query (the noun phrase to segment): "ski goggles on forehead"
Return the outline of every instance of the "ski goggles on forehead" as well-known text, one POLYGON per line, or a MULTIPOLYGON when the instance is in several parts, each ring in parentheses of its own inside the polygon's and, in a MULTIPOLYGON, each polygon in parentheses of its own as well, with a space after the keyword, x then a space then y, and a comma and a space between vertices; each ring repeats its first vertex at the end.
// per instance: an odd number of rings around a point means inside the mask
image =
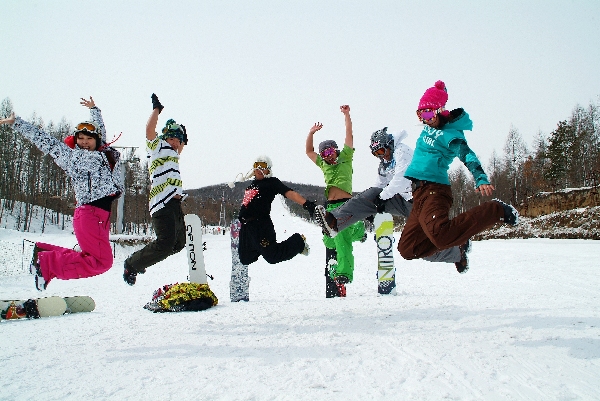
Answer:
POLYGON ((332 147, 324 149, 321 153, 321 157, 326 158, 324 157, 328 157, 334 154, 337 154, 337 150, 334 148, 332 147))
POLYGON ((254 162, 253 167, 254 169, 267 170, 268 170, 268 166, 266 162, 254 162))
POLYGON ((443 107, 439 109, 427 109, 417 110, 416 112, 419 119, 419 120, 424 121, 430 121, 434 119, 436 115, 437 114, 442 111, 443 111, 443 107))
POLYGON ((97 129, 95 125, 91 123, 87 122, 83 122, 78 124, 75 129, 76 132, 86 132, 94 134, 97 134, 97 129))

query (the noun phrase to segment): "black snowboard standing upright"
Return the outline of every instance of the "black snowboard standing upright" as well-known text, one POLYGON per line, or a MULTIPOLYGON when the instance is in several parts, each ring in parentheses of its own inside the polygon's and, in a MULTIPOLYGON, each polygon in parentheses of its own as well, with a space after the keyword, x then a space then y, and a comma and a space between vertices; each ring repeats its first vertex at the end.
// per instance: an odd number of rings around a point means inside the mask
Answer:
POLYGON ((326 247, 326 262, 325 267, 326 289, 326 298, 331 298, 339 296, 338 290, 334 280, 331 277, 329 268, 330 264, 330 260, 337 264, 337 252, 335 249, 331 249, 326 247))

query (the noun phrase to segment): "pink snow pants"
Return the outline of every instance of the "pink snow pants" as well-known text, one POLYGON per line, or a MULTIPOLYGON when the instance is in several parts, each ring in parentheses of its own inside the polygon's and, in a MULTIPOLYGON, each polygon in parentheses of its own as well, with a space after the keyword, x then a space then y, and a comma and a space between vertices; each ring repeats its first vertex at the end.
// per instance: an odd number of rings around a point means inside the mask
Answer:
POLYGON ((84 205, 77 208, 74 213, 73 227, 81 252, 45 243, 35 243, 40 249, 38 257, 42 274, 47 284, 54 278, 65 280, 92 277, 108 271, 112 266, 113 260, 112 251, 109 240, 110 220, 110 212, 90 205, 84 205))

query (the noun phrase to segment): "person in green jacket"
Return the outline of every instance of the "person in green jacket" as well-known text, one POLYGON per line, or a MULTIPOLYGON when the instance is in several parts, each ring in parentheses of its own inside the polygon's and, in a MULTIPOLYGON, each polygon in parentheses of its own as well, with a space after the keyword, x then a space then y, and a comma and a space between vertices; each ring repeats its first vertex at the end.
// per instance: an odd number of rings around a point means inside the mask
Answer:
MULTIPOLYGON (((319 145, 319 153, 315 152, 313 142, 314 134, 324 126, 320 123, 315 123, 309 132, 306 142, 306 155, 322 170, 325 180, 325 196, 327 200, 327 210, 332 210, 342 205, 352 197, 352 179, 353 169, 352 165, 354 152, 352 123, 350 115, 350 106, 343 105, 339 108, 344 115, 346 132, 343 149, 339 150, 336 142, 332 140, 322 141, 319 145)), ((353 242, 365 240, 365 227, 363 221, 358 221, 342 231, 334 238, 324 235, 323 242, 327 248, 335 249, 337 253, 337 265, 330 266, 330 275, 336 284, 339 296, 346 296, 346 284, 353 281, 354 262, 353 249, 353 242)))
POLYGON ((518 213, 514 207, 497 199, 493 199, 456 216, 451 220, 448 215, 453 201, 448 172, 450 164, 457 156, 474 176, 476 191, 485 196, 491 196, 495 188, 490 183, 476 155, 468 146, 464 131, 472 130, 473 124, 466 112, 461 108, 449 111, 444 108, 449 97, 444 82, 438 80, 434 86, 426 90, 420 101, 417 111, 417 115, 424 127, 417 141, 412 160, 405 172, 404 176, 413 182, 413 206, 403 230, 398 249, 402 257, 409 260, 429 256, 443 249, 467 244, 469 238, 499 222, 511 225, 518 225, 518 213))

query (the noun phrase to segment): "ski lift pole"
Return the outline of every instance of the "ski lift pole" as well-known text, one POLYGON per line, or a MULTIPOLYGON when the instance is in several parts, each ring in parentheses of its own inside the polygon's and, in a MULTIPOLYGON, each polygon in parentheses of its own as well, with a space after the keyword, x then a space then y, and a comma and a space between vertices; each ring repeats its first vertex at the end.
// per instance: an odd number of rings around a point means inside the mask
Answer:
POLYGON ((22 247, 22 264, 21 266, 22 270, 24 269, 23 262, 25 242, 28 242, 34 244, 35 247, 35 242, 30 240, 24 239, 23 238, 22 247))
MULTIPOLYGON (((126 187, 124 192, 117 200, 117 207, 116 230, 116 234, 122 234, 124 229, 124 199, 126 195, 126 187)), ((121 166, 120 177, 123 184, 125 187, 125 173, 126 167, 128 163, 135 163, 139 162, 139 157, 133 157, 132 159, 124 160, 120 160, 121 166)), ((120 147, 116 146, 113 148, 120 149, 131 149, 133 154, 138 147, 120 147)))

